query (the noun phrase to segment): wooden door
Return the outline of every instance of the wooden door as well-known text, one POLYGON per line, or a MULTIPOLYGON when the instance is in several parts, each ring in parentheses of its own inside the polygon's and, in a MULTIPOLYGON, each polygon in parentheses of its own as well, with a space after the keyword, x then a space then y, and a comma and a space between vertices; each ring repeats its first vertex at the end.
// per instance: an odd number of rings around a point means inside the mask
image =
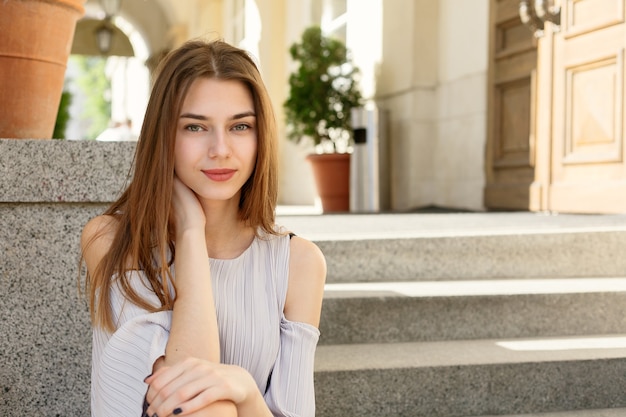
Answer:
POLYGON ((597 213, 626 212, 626 158, 624 142, 626 132, 624 128, 625 110, 624 106, 625 88, 624 48, 626 44, 626 33, 624 19, 625 0, 561 0, 561 31, 553 33, 546 27, 546 35, 540 42, 545 44, 545 53, 540 54, 540 59, 553 62, 540 64, 540 78, 549 78, 550 65, 552 78, 543 84, 548 89, 551 83, 552 94, 541 94, 537 111, 552 115, 539 132, 548 139, 539 141, 545 146, 539 151, 545 156, 542 160, 549 164, 549 169, 537 172, 537 183, 545 185, 540 209, 562 212, 597 213))
POLYGON ((486 161, 486 185, 484 195, 485 206, 490 209, 528 210, 530 206, 530 189, 534 178, 535 102, 537 54, 537 42, 530 30, 522 24, 518 14, 519 0, 490 0, 490 34, 488 88, 488 119, 486 161))

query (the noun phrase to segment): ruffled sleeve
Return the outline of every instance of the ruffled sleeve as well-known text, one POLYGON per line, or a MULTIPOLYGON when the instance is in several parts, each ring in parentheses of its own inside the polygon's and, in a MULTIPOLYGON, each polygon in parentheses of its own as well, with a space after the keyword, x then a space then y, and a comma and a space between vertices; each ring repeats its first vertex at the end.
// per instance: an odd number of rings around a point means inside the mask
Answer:
POLYGON ((290 321, 283 317, 280 324, 280 345, 277 360, 272 371, 267 389, 264 396, 267 404, 274 416, 295 417, 315 417, 314 366, 315 352, 320 333, 316 327, 305 323, 290 321))
MULTIPOLYGON (((114 317, 118 324, 116 331, 111 334, 100 328, 93 328, 91 411, 92 417, 141 416, 144 397, 148 387, 143 381, 152 372, 153 364, 159 357, 164 355, 171 325, 171 311, 149 313, 125 300, 118 289, 114 286, 111 299, 114 317)), ((142 296, 148 300, 157 297, 141 285, 136 285, 136 289, 143 287, 142 296)))

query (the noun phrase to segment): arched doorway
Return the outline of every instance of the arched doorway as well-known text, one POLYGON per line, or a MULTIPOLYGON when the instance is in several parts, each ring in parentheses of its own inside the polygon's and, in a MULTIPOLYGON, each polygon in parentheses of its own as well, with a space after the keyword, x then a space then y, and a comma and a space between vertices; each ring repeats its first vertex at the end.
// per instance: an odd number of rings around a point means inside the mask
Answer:
POLYGON ((158 6, 137 8, 137 2, 120 2, 120 7, 109 15, 105 12, 99 1, 91 0, 85 4, 86 14, 77 24, 66 80, 66 88, 72 95, 70 110, 71 118, 66 130, 66 138, 71 139, 93 139, 96 135, 95 131, 109 131, 114 133, 118 126, 125 129, 124 140, 136 138, 142 123, 150 87, 150 65, 154 60, 153 56, 161 56, 167 44, 164 34, 156 37, 154 29, 144 27, 148 22, 160 24, 167 31, 169 24, 163 12, 158 6), (80 78, 84 69, 94 72, 100 72, 104 78, 91 84, 89 88, 80 88, 80 78), (98 33, 104 27, 108 29, 106 49, 100 41, 98 33), (94 116, 97 111, 106 114, 106 123, 103 124, 104 115, 94 116), (93 110, 93 106, 101 109, 93 110))

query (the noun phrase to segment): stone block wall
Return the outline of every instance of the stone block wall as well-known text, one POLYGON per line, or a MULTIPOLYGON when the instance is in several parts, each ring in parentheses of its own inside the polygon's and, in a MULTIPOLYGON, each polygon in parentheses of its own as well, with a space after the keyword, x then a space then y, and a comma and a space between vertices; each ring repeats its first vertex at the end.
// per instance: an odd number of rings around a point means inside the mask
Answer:
POLYGON ((102 212, 122 191, 128 177, 135 146, 134 142, 112 142, 0 139, 0 415, 4 417, 54 416, 75 417, 89 415, 91 335, 87 302, 79 296, 78 285, 79 240, 82 227, 92 217, 102 212))

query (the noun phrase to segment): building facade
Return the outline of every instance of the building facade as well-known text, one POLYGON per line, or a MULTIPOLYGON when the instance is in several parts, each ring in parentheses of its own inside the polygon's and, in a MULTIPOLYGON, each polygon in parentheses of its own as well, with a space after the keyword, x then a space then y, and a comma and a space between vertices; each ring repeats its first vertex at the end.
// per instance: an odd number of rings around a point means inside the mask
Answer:
MULTIPOLYGON (((520 7, 528 4, 537 19, 534 2, 523 0, 153 0, 149 1, 123 0, 118 16, 143 43, 143 61, 152 67, 166 51, 193 37, 221 38, 247 49, 256 57, 277 111, 281 137, 281 205, 313 205, 316 195, 311 173, 305 158, 310 150, 285 140, 282 104, 286 97, 288 73, 293 67, 286 51, 308 25, 320 24, 325 32, 344 39, 361 74, 361 86, 364 96, 374 102, 385 116, 384 147, 387 156, 382 176, 387 194, 384 210, 403 211, 432 206, 465 210, 523 210, 577 212, 626 212, 626 199, 620 198, 620 190, 626 186, 623 142, 624 96, 624 0, 567 0, 543 2, 559 19, 539 21, 544 30, 534 34, 520 17, 520 7)), ((100 0, 88 0, 87 11, 98 11, 100 0)))

